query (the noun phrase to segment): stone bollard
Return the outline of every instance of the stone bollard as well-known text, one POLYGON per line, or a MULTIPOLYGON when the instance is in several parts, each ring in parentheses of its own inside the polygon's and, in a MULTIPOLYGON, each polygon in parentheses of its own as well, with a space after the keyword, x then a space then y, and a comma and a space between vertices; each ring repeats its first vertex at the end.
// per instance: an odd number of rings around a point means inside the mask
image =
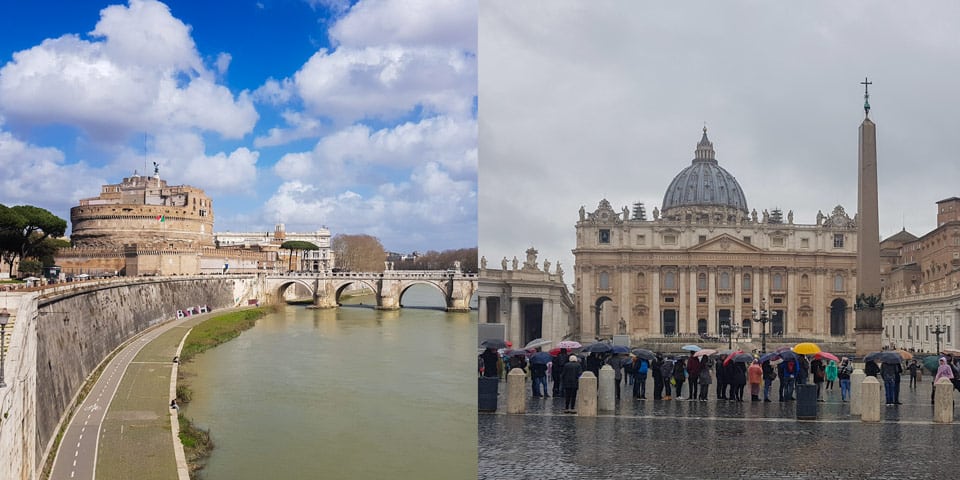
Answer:
POLYGON ((507 376, 507 414, 525 414, 526 408, 526 375, 522 368, 513 368, 507 376))
POLYGON ((611 412, 615 411, 615 373, 610 365, 605 365, 599 370, 598 387, 598 403, 597 407, 598 411, 611 412))
POLYGON ((866 377, 862 369, 857 368, 851 375, 850 382, 850 411, 851 415, 860 415, 861 413, 862 382, 866 377))
POLYGON ((881 401, 880 384, 877 378, 870 376, 863 380, 861 387, 861 421, 866 422, 879 422, 881 417, 881 401))
POLYGON ((597 416, 597 378, 590 371, 583 373, 579 379, 579 386, 577 402, 577 412, 579 416, 597 416))
POLYGON ((953 385, 949 379, 941 378, 934 386, 935 391, 934 420, 935 423, 952 423, 953 419, 953 385))

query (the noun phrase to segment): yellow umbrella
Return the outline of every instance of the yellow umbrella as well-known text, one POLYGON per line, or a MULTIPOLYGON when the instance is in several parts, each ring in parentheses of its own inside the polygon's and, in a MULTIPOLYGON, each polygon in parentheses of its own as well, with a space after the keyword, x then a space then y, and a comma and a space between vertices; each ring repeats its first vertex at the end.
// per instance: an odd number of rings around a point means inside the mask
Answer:
POLYGON ((901 349, 896 349, 895 351, 905 360, 911 360, 913 357, 912 353, 908 351, 901 349))
POLYGON ((803 355, 811 354, 815 354, 821 352, 821 350, 818 345, 808 342, 799 343, 792 348, 795 353, 803 355))

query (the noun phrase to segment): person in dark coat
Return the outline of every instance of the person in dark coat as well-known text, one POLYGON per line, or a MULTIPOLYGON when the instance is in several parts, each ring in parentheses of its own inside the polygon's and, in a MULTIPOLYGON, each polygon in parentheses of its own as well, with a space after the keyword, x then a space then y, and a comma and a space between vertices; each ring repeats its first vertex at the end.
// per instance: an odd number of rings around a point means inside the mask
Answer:
POLYGON ((547 372, 548 366, 545 364, 531 362, 529 366, 532 380, 533 397, 549 397, 547 385, 547 372))
POLYGON ((880 370, 875 361, 866 361, 864 368, 864 374, 867 376, 872 376, 876 378, 880 372, 880 370))
POLYGON ((501 373, 500 370, 500 357, 496 349, 488 348, 480 355, 483 363, 483 377, 499 377, 501 373))
POLYGON ((762 363, 761 367, 763 372, 763 385, 764 402, 771 402, 770 397, 771 390, 773 381, 776 379, 776 374, 775 370, 768 360, 762 363))
POLYGON ((652 373, 654 384, 654 400, 660 400, 662 397, 664 383, 661 369, 663 360, 661 354, 657 353, 655 359, 650 366, 652 373))
POLYGON ((715 370, 717 381, 717 399, 719 400, 727 398, 726 393, 726 389, 728 382, 726 371, 721 360, 715 363, 715 370))
POLYGON ((599 378, 599 371, 603 364, 600 354, 591 352, 587 358, 586 363, 585 370, 592 372, 599 378))
POLYGON ((566 348, 561 348, 558 354, 552 357, 552 365, 551 374, 553 382, 553 393, 554 397, 562 396, 562 391, 560 379, 563 367, 568 360, 568 354, 566 348))
POLYGON ((583 371, 578 359, 575 355, 571 355, 563 368, 561 375, 561 380, 564 390, 565 408, 564 413, 574 413, 576 408, 576 399, 579 386, 579 379, 583 371))
POLYGON ((711 365, 709 357, 705 357, 700 363, 699 379, 699 401, 707 401, 709 387, 712 382, 711 365))
POLYGON ((892 406, 900 403, 896 401, 895 390, 896 377, 898 376, 901 369, 899 363, 883 363, 880 368, 880 372, 884 387, 887 406, 892 406))
POLYGON ((660 368, 664 386, 664 400, 671 400, 672 398, 671 379, 673 379, 674 361, 672 356, 668 356, 663 362, 660 368))
POLYGON ((742 362, 731 362, 731 390, 732 400, 735 400, 739 402, 743 402, 743 394, 747 381, 746 364, 742 362))
POLYGON ((698 358, 693 356, 693 352, 691 352, 686 364, 686 369, 688 374, 689 390, 689 400, 694 401, 698 399, 699 388, 698 390, 699 383, 700 361, 698 358))
POLYGON ((615 400, 619 402, 621 391, 621 384, 623 373, 622 357, 617 355, 613 355, 608 358, 606 363, 614 370, 615 388, 615 400))
POLYGON ((686 379, 686 366, 684 358, 678 358, 675 362, 673 372, 674 382, 676 387, 675 392, 676 390, 677 400, 683 400, 682 391, 683 385, 686 379))
POLYGON ((817 400, 821 402, 825 401, 821 397, 821 388, 825 379, 825 367, 821 359, 817 358, 810 362, 810 367, 814 382, 817 388, 817 400))

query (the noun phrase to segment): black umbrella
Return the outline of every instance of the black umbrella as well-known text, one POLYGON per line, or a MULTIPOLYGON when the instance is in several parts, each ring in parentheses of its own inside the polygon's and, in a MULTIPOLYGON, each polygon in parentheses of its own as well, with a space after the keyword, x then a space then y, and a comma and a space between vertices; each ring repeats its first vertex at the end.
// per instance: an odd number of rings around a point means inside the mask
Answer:
POLYGON ((606 353, 612 351, 612 346, 609 344, 601 342, 597 342, 586 347, 581 352, 596 353, 606 353))
POLYGON ((742 352, 734 355, 731 361, 735 363, 751 363, 755 359, 751 354, 742 352))
POLYGON ((499 339, 487 339, 480 344, 484 347, 497 349, 506 348, 506 341, 499 339))
POLYGON ((645 349, 638 348, 631 351, 634 355, 638 357, 646 360, 652 363, 656 358, 655 353, 649 350, 645 349))
POLYGON ((864 357, 865 362, 873 361, 890 364, 898 364, 903 361, 902 357, 896 351, 882 351, 878 352, 872 352, 864 357))

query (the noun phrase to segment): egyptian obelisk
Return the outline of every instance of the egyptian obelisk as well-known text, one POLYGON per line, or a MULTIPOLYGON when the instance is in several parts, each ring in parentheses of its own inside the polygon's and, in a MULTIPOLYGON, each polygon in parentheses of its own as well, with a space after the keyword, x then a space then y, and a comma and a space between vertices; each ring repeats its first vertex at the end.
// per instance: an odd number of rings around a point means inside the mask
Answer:
POLYGON ((877 170, 876 126, 869 118, 870 109, 868 88, 871 83, 866 79, 861 83, 865 86, 864 105, 865 117, 859 129, 858 183, 857 262, 857 271, 856 275, 858 299, 855 320, 856 353, 859 358, 868 353, 880 350, 882 345, 882 304, 860 300, 861 295, 877 298, 881 296, 879 229, 877 170))

